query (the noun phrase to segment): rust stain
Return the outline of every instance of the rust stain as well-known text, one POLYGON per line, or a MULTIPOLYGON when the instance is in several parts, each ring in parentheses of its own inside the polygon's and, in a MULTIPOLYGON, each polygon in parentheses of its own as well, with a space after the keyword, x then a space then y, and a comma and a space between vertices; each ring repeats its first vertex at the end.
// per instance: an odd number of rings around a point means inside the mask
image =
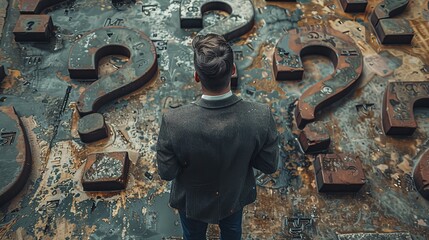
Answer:
POLYGON ((11 89, 15 87, 19 79, 20 81, 22 78, 21 72, 18 70, 9 69, 9 75, 5 77, 6 78, 2 81, 1 85, 3 89, 11 89))

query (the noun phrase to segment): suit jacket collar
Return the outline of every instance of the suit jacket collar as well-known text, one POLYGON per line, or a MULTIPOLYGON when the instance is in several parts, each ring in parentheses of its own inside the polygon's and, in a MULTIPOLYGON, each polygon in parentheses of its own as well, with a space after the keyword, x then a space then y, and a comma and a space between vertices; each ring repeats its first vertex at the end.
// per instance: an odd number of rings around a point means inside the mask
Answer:
POLYGON ((233 95, 225 99, 219 100, 206 100, 201 98, 194 102, 193 104, 194 104, 201 107, 211 109, 216 109, 228 107, 233 105, 243 100, 239 97, 234 94, 233 95))

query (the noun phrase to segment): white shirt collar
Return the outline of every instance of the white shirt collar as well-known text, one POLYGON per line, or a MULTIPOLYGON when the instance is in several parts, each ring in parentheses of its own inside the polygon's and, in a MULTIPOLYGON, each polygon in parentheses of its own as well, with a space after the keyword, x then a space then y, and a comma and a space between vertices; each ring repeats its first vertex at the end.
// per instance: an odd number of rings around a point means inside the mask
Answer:
POLYGON ((230 91, 226 93, 221 95, 212 96, 206 95, 202 95, 202 99, 210 101, 221 100, 225 99, 232 96, 233 95, 232 91, 230 91))

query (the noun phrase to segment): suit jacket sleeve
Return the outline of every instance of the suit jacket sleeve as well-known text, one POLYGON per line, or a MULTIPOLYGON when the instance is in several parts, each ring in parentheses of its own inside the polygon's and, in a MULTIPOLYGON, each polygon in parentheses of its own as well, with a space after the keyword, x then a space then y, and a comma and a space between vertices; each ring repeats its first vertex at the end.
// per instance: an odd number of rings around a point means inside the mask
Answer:
POLYGON ((176 178, 179 173, 181 169, 177 158, 173 150, 171 139, 169 132, 169 128, 165 116, 163 116, 161 125, 156 149, 157 149, 157 161, 158 171, 161 179, 165 180, 170 181, 176 178))
POLYGON ((268 125, 267 134, 264 145, 252 163, 253 167, 267 174, 273 173, 277 170, 278 162, 279 149, 278 144, 279 138, 277 130, 276 124, 270 110, 269 111, 269 118, 268 125))

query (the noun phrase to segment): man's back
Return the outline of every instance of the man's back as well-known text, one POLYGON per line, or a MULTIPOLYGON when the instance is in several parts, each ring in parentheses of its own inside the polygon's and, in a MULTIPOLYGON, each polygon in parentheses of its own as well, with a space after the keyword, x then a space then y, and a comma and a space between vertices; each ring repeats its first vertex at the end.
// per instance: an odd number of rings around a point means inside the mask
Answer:
POLYGON ((252 166, 266 173, 271 173, 275 171, 278 164, 278 136, 275 123, 268 106, 244 101, 231 93, 231 76, 235 74, 234 57, 232 48, 223 37, 215 34, 206 35, 197 35, 192 42, 194 53, 195 81, 201 84, 202 95, 201 99, 194 103, 168 112, 163 117, 157 144, 157 159, 159 174, 163 180, 174 180, 171 188, 170 199, 170 205, 179 210, 183 232, 184 240, 205 239, 208 223, 218 223, 221 231, 221 239, 230 240, 241 240, 243 207, 256 199, 256 187, 252 166))
POLYGON ((192 104, 172 110, 164 115, 159 139, 165 143, 157 145, 166 147, 158 149, 158 161, 160 174, 163 179, 170 180, 174 179, 170 201, 171 207, 186 211, 187 217, 211 223, 215 223, 241 209, 246 205, 254 201, 256 197, 255 181, 252 166, 266 173, 272 173, 277 169, 278 137, 274 121, 268 106, 244 101, 234 95, 224 100, 210 101, 201 99, 192 104), (179 165, 171 167, 171 157, 175 157, 179 165))

